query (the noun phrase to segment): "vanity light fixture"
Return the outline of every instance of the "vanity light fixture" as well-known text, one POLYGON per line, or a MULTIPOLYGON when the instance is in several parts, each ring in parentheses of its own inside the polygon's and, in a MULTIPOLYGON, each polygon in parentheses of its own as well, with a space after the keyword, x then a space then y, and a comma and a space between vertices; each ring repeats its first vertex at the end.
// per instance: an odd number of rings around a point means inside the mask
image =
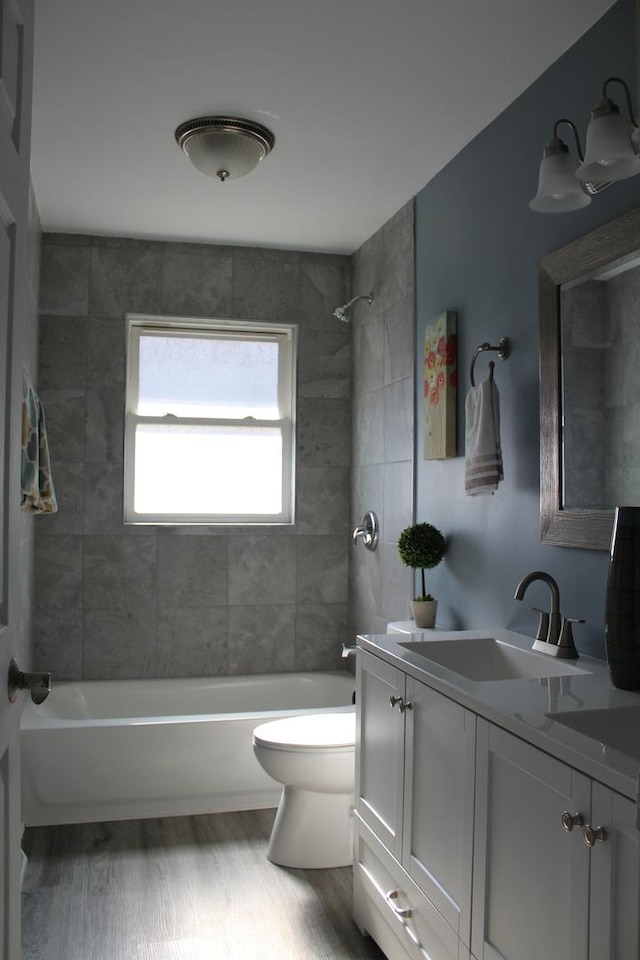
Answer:
POLYGON ((579 209, 589 204, 592 197, 617 181, 640 174, 640 129, 634 114, 629 88, 625 81, 617 77, 610 77, 604 82, 602 99, 594 106, 587 131, 584 157, 577 128, 571 120, 560 118, 554 125, 552 139, 545 149, 540 167, 538 190, 528 207, 538 213, 562 213, 579 209), (628 119, 621 114, 619 108, 607 95, 607 86, 616 82, 623 86, 627 105, 628 119), (566 144, 558 135, 559 124, 568 124, 574 133, 577 161, 573 159, 566 144))
POLYGON ((271 151, 276 140, 270 130, 262 125, 246 119, 226 116, 207 116, 193 119, 181 124, 175 131, 175 140, 197 169, 208 176, 216 177, 222 182, 244 176, 252 171, 271 151))

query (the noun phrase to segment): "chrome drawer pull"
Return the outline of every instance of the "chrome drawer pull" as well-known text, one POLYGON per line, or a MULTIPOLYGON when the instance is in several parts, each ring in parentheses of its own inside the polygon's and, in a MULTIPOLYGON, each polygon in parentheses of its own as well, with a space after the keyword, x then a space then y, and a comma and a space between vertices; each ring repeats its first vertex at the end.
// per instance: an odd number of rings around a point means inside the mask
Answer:
POLYGON ((402 702, 402 697, 400 696, 391 695, 389 699, 389 704, 391 708, 403 703, 402 702))
POLYGON ((396 901, 398 897, 398 890, 390 890, 385 896, 386 901, 398 918, 408 919, 412 916, 412 912, 411 908, 401 908, 393 901, 396 901))

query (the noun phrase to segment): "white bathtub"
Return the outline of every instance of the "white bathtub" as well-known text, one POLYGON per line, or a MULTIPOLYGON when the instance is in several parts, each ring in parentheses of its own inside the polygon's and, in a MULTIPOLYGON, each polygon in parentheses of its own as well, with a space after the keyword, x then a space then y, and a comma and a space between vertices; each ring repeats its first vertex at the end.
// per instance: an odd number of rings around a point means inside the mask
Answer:
POLYGON ((22 770, 22 818, 27 826, 219 812, 276 806, 282 789, 263 772, 252 752, 252 731, 258 724, 274 718, 326 709, 351 709, 354 677, 346 671, 191 679, 64 682, 55 685, 45 703, 37 707, 28 699, 21 722, 22 770))

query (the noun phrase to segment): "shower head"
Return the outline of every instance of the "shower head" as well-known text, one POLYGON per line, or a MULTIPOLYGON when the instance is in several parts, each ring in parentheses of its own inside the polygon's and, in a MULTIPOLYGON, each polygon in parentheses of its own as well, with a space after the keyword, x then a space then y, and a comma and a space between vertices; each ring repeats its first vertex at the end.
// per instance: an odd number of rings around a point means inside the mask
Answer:
POLYGON ((333 316, 346 323, 350 322, 346 314, 353 304, 360 300, 367 300, 368 304, 372 304, 374 300, 374 295, 372 290, 368 295, 361 295, 354 297, 344 305, 337 308, 333 311, 333 316))

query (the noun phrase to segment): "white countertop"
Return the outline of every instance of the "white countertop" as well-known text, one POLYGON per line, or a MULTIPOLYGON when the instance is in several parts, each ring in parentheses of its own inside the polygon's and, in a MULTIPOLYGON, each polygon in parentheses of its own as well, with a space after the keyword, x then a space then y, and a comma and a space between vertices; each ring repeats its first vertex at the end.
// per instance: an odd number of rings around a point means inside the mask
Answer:
POLYGON ((490 637, 530 651, 533 641, 531 637, 503 629, 492 630, 442 631, 415 630, 413 634, 362 635, 357 638, 358 646, 370 652, 481 716, 635 801, 639 801, 640 741, 640 712, 635 757, 625 754, 550 718, 548 714, 640 705, 640 692, 623 691, 613 687, 604 661, 586 656, 568 662, 585 673, 534 679, 519 679, 480 681, 469 679, 401 646, 404 641, 422 641, 426 644, 458 639, 490 637))

